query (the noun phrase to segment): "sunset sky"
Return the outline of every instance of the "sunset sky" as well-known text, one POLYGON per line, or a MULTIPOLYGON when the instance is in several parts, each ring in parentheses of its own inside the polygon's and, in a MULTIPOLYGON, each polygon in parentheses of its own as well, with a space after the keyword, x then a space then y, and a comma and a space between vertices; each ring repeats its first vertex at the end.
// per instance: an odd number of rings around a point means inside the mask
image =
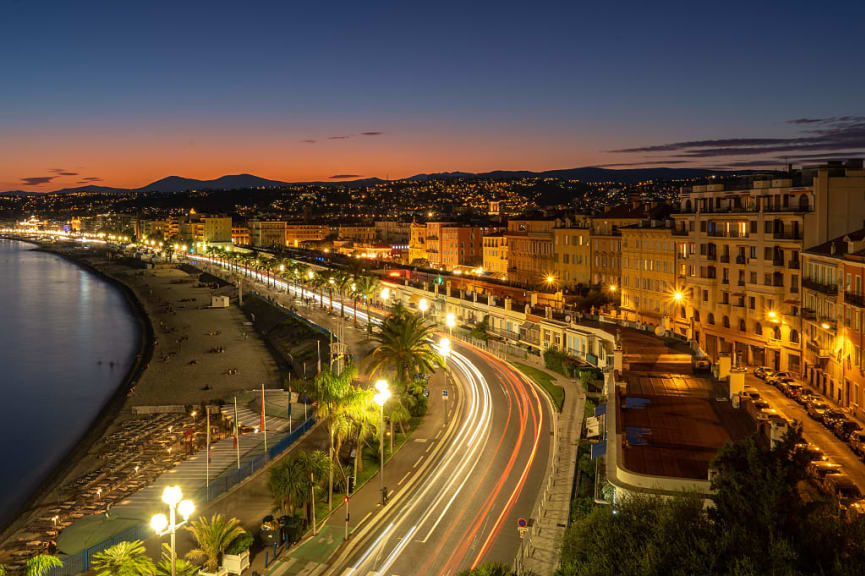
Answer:
POLYGON ((865 8, 862 2, 725 2, 721 3, 607 2, 393 2, 59 2, 0 0, 0 189, 46 191, 86 184, 137 187, 171 174, 204 179, 241 171, 285 181, 329 180, 334 176, 397 178, 421 172, 567 168, 587 165, 776 166, 790 160, 865 154, 865 8))

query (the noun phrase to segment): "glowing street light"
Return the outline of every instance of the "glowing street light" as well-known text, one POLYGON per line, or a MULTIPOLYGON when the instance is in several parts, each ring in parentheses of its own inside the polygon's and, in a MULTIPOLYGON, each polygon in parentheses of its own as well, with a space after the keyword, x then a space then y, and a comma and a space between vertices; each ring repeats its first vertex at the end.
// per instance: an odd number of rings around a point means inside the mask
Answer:
POLYGON ((446 316, 446 325, 448 326, 450 335, 452 336, 452 332, 453 328, 455 325, 455 317, 454 313, 447 313, 446 316))
POLYGON ((383 300, 386 306, 388 300, 390 296, 390 288, 386 287, 385 287, 381 289, 380 295, 382 300, 383 300))
POLYGON ((618 287, 614 284, 611 284, 609 287, 609 291, 612 293, 616 292, 617 288, 618 287))
POLYGON ((683 300, 684 296, 682 292, 678 290, 674 292, 673 296, 673 300, 677 302, 681 302, 683 300))
POLYGON ((425 312, 427 311, 428 307, 428 302, 425 298, 421 298, 419 302, 418 303, 418 307, 422 313, 422 317, 425 317, 425 312))
POLYGON ((169 518, 164 514, 156 514, 151 518, 150 526, 159 537, 170 534, 171 563, 171 572, 172 576, 176 576, 176 548, 175 539, 176 529, 185 524, 195 509, 194 503, 188 499, 183 499, 181 488, 175 485, 166 487, 163 492, 162 499, 169 507, 169 518), (178 512, 183 518, 183 522, 177 523, 176 518, 178 512))
POLYGON ((384 420, 383 407, 391 395, 389 390, 387 381, 382 379, 375 382, 375 388, 377 392, 374 396, 374 402, 380 406, 381 423, 380 434, 380 489, 382 506, 386 505, 386 489, 384 485, 384 420))
POLYGON ((830 329, 830 324, 826 322, 822 322, 824 323, 821 323, 821 328, 822 328, 826 330, 830 329))

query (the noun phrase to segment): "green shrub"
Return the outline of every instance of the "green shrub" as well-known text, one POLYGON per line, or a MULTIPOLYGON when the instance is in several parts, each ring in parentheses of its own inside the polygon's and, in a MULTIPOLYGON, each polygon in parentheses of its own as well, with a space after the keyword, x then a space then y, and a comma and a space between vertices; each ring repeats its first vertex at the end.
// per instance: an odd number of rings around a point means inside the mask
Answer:
POLYGON ((253 535, 247 532, 244 532, 235 538, 226 549, 225 554, 234 555, 240 554, 249 549, 253 543, 254 539, 253 535))

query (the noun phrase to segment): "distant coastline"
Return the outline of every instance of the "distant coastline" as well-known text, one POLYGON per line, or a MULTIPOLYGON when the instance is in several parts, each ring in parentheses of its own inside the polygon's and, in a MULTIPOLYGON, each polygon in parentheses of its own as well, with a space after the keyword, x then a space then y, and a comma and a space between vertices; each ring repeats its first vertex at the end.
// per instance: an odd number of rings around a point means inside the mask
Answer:
POLYGON ((78 462, 102 436, 106 430, 115 420, 122 408, 132 386, 137 382, 153 355, 154 332, 150 318, 143 305, 130 287, 91 264, 63 251, 57 246, 25 238, 6 236, 7 239, 35 246, 37 250, 53 254, 79 267, 119 290, 138 326, 138 341, 137 352, 131 366, 114 391, 99 410, 99 414, 90 424, 67 453, 39 483, 17 509, 5 511, 0 519, 0 542, 5 542, 24 521, 28 519, 33 509, 47 495, 56 489, 78 462))

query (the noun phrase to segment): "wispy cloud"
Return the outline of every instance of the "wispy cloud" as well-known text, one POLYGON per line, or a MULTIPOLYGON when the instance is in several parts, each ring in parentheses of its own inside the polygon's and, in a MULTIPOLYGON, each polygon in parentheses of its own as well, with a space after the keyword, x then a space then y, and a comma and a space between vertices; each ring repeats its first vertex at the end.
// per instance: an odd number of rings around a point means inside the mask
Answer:
POLYGON ((79 174, 76 172, 69 171, 65 169, 61 168, 50 168, 49 171, 60 176, 75 176, 79 174))
POLYGON ((22 183, 27 186, 35 186, 43 184, 50 183, 57 176, 43 176, 41 177, 26 177, 21 179, 22 183))
POLYGON ((689 162, 686 160, 670 160, 662 161, 652 160, 654 161, 638 162, 633 162, 613 163, 596 165, 596 167, 601 168, 633 167, 643 167, 662 166, 670 164, 683 164, 689 162))
POLYGON ((382 131, 365 131, 360 133, 363 136, 379 136, 384 134, 384 132, 382 131))
POLYGON ((358 178, 362 175, 356 174, 336 174, 329 177, 331 179, 345 179, 354 178, 358 178))
POLYGON ((730 138, 684 141, 612 150, 616 153, 673 153, 668 159, 698 159, 779 154, 792 157, 798 152, 808 152, 816 156, 826 156, 818 151, 832 152, 853 151, 865 148, 865 116, 841 116, 822 118, 798 118, 787 122, 802 127, 800 136, 785 138, 730 138))
POLYGON ((83 177, 82 180, 85 181, 92 182, 100 181, 104 180, 100 177, 83 177))
POLYGON ((304 139, 300 141, 301 143, 310 144, 314 144, 318 141, 314 139, 304 139))
POLYGON ((343 140, 351 138, 351 136, 349 135, 341 135, 337 136, 332 136, 328 137, 328 140, 343 140))

